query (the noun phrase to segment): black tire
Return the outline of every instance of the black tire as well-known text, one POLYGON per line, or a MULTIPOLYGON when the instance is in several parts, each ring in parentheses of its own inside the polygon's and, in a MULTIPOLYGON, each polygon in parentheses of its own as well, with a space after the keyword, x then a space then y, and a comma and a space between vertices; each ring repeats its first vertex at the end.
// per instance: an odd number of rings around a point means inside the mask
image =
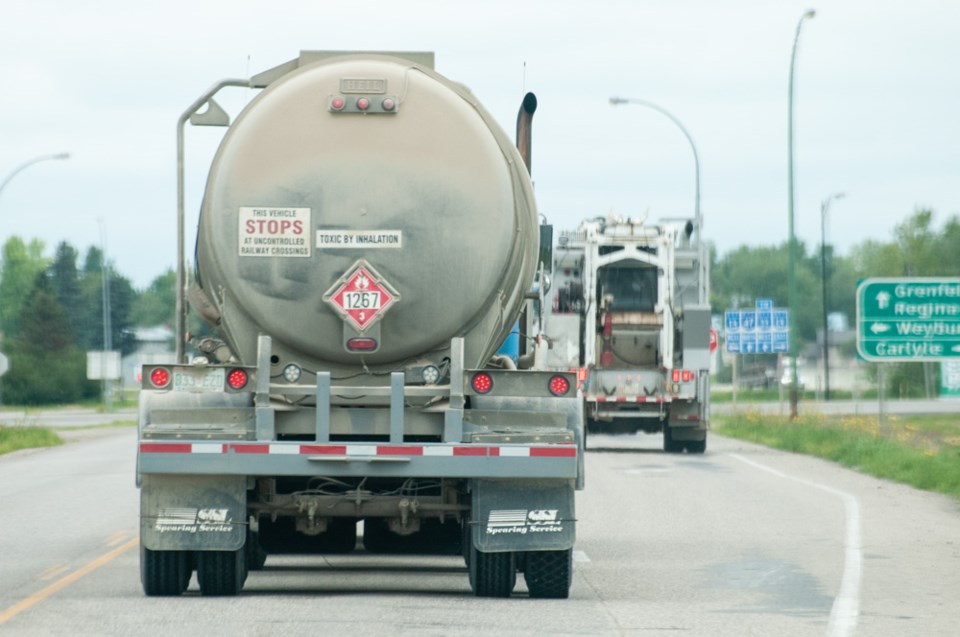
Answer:
POLYGON ((688 453, 693 454, 701 454, 705 453, 707 444, 706 437, 701 441, 687 441, 685 444, 688 453))
POLYGON ((246 562, 248 570, 253 571, 257 571, 262 569, 265 563, 268 554, 263 548, 259 541, 259 533, 248 532, 247 539, 245 544, 246 558, 246 562))
POLYGON ((197 555, 197 573, 201 594, 205 596, 235 596, 241 591, 247 574, 245 561, 246 549, 242 548, 235 551, 200 551, 197 555))
POLYGON ((471 588, 477 597, 509 598, 516 583, 516 570, 513 552, 490 553, 482 552, 472 549, 469 570, 471 588))
POLYGON ((541 551, 527 552, 526 557, 525 579, 531 598, 550 599, 568 599, 571 584, 573 567, 572 558, 572 549, 555 551, 541 551))
POLYGON ((179 596, 187 589, 192 572, 188 552, 182 551, 156 551, 141 547, 141 579, 144 592, 148 596, 179 596))
POLYGON ((685 443, 674 440, 672 433, 672 429, 666 422, 663 426, 663 450, 667 453, 682 453, 685 443))

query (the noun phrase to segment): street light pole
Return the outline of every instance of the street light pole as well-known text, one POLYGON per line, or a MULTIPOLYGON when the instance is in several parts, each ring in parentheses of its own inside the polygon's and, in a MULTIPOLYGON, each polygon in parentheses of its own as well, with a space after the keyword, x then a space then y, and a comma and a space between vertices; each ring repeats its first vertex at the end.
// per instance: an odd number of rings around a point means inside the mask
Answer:
POLYGON ((609 99, 611 105, 630 104, 636 104, 648 107, 662 114, 671 120, 681 131, 689 143, 693 154, 695 165, 695 227, 697 235, 697 240, 699 244, 702 227, 702 220, 700 210, 700 168, 698 152, 691 136, 687 130, 677 118, 665 109, 654 103, 642 99, 618 97, 614 96, 609 99))
POLYGON ((796 278, 796 241, 794 227, 794 206, 795 202, 794 185, 793 113, 794 109, 794 74, 796 57, 799 39, 803 22, 815 16, 815 10, 808 10, 801 17, 797 24, 790 60, 788 91, 788 224, 789 230, 788 243, 788 272, 789 304, 790 310, 793 315, 790 333, 790 345, 792 381, 790 388, 790 418, 795 419, 798 415, 797 337, 797 321, 796 310, 798 306, 797 301, 796 278))
POLYGON ((7 176, 0 185, 0 194, 7 185, 15 176, 28 167, 37 163, 48 160, 65 160, 70 158, 70 153, 64 152, 65 153, 52 154, 40 156, 27 161, 20 165, 11 172, 7 176))
POLYGON ((830 401, 828 322, 828 301, 827 284, 828 280, 825 237, 825 221, 832 200, 845 198, 845 193, 840 192, 832 194, 822 201, 821 208, 821 262, 822 284, 822 308, 823 330, 823 346, 824 384, 824 401, 830 401))

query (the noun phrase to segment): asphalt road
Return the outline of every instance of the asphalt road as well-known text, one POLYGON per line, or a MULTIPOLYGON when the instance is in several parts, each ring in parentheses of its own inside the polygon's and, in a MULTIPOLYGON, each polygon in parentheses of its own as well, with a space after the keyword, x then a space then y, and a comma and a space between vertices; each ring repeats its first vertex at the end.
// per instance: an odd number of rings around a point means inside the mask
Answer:
POLYGON ((0 456, 0 635, 119 635, 424 635, 816 635, 921 636, 955 635, 960 624, 960 505, 949 499, 860 475, 824 462, 712 436, 705 456, 660 454, 658 437, 591 437, 586 491, 578 493, 578 537, 574 581, 569 600, 526 600, 521 577, 517 597, 507 600, 473 598, 461 559, 355 555, 300 558, 269 558, 264 571, 252 573, 240 598, 202 598, 195 581, 182 598, 144 598, 139 583, 137 536, 138 495, 133 481, 135 430, 124 428, 69 434, 74 441, 62 447, 0 456))

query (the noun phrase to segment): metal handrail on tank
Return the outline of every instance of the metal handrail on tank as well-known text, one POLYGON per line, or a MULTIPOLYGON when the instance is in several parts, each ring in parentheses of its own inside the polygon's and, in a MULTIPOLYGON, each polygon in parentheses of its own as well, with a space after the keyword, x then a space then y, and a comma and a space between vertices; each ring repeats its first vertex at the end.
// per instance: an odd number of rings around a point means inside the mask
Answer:
POLYGON ((177 255, 176 302, 176 361, 185 364, 186 314, 187 310, 186 299, 187 282, 185 256, 185 181, 184 158, 184 128, 187 121, 205 105, 209 104, 209 108, 216 108, 211 98, 224 87, 254 87, 251 79, 225 79, 216 83, 188 107, 177 121, 177 241, 178 251, 177 255))

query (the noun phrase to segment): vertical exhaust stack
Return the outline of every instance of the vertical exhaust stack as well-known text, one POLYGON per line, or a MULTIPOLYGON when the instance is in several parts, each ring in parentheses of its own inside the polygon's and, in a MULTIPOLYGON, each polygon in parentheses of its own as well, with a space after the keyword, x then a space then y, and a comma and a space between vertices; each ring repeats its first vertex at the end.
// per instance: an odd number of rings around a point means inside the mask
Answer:
POLYGON ((518 113, 517 122, 516 142, 518 150, 527 168, 529 174, 531 174, 532 156, 532 119, 537 107, 537 99, 534 93, 528 92, 524 98, 518 113))

